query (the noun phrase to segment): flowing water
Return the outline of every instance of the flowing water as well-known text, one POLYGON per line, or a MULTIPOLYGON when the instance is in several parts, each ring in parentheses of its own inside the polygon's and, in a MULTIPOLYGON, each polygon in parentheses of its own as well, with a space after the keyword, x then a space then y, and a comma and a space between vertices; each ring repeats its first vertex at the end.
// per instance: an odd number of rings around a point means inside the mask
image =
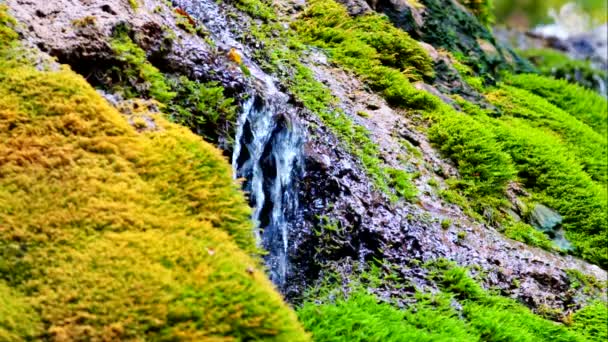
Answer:
POLYGON ((255 235, 258 242, 268 253, 266 258, 273 282, 280 287, 284 287, 289 266, 288 258, 289 236, 298 214, 298 196, 296 180, 302 174, 302 161, 301 154, 303 138, 298 127, 287 114, 280 111, 286 107, 282 94, 278 93, 266 99, 255 94, 243 105, 242 113, 238 121, 232 160, 232 164, 235 177, 246 179, 244 188, 249 194, 255 225, 255 235))
POLYGON ((242 53, 243 61, 251 73, 251 88, 246 90, 247 99, 242 101, 241 114, 238 119, 232 158, 234 178, 244 178, 244 190, 248 193, 250 204, 253 209, 254 233, 258 244, 268 252, 265 257, 272 281, 280 288, 284 288, 290 267, 288 253, 291 245, 289 239, 292 234, 300 212, 299 208, 297 182, 303 172, 302 149, 304 139, 302 131, 295 120, 294 107, 288 104, 289 97, 277 89, 272 78, 261 70, 245 53, 246 48, 230 30, 230 25, 220 13, 217 3, 213 0, 173 0, 174 4, 182 8, 203 24, 211 33, 218 49, 218 53, 224 53, 233 48, 242 53))

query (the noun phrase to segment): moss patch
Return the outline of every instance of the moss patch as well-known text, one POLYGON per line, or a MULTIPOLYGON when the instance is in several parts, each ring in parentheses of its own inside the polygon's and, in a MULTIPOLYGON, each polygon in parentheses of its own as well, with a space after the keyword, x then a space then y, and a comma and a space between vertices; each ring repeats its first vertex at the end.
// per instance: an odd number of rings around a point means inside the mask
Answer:
MULTIPOLYGON (((595 322, 603 317, 598 310, 600 303, 589 306, 574 315, 574 325, 570 327, 540 317, 521 304, 511 299, 501 297, 484 290, 469 274, 466 269, 460 268, 444 260, 438 260, 430 266, 430 275, 440 286, 441 290, 433 295, 420 293, 416 294, 416 304, 400 309, 388 302, 380 300, 366 290, 379 275, 364 274, 352 283, 348 296, 341 290, 325 287, 318 290, 322 295, 315 302, 309 301, 298 309, 298 315, 305 326, 310 329, 314 339, 324 341, 402 341, 406 340, 427 341, 576 341, 599 340, 602 328, 592 328, 583 324, 595 322), (591 335, 579 329, 585 327, 591 335), (371 284, 366 282, 372 278, 371 284)), ((379 277, 389 277, 388 273, 379 277)))

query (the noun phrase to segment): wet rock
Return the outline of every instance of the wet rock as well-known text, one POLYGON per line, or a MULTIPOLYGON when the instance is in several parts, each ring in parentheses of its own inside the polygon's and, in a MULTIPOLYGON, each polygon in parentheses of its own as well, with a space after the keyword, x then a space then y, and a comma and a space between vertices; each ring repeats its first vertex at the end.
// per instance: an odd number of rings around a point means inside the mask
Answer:
POLYGON ((544 232, 552 232, 556 226, 558 226, 563 220, 562 216, 558 214, 558 213, 542 204, 536 204, 534 208, 530 213, 530 223, 535 227, 540 230, 544 232))

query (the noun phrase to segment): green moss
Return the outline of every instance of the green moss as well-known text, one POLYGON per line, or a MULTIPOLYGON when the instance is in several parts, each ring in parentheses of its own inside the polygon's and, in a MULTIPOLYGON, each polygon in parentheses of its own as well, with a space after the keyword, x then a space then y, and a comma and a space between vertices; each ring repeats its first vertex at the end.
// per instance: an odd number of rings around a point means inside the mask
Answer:
POLYGON ((472 207, 479 212, 483 212, 485 208, 499 206, 502 202, 502 195, 507 184, 513 177, 515 173, 509 155, 501 151, 501 147, 490 130, 472 117, 446 108, 441 112, 432 113, 438 120, 429 131, 429 139, 437 145, 442 153, 456 162, 461 176, 459 180, 451 183, 452 188, 460 190, 464 195, 470 198, 472 207))
POLYGON ((584 336, 590 341, 605 341, 608 337, 608 327, 605 322, 608 322, 608 307, 606 303, 601 301, 596 302, 591 304, 578 311, 573 315, 572 330, 573 330, 584 336))
POLYGON ((454 68, 458 71, 461 76, 466 82, 466 83, 479 92, 484 92, 485 88, 484 85, 484 81, 482 77, 476 76, 472 69, 455 58, 453 58, 452 61, 454 68))
POLYGON ((0 337, 69 340, 255 340, 304 341, 308 339, 293 313, 284 303, 262 271, 252 233, 249 208, 238 184, 232 180, 230 166, 219 151, 182 127, 169 123, 159 114, 147 113, 155 128, 137 132, 79 76, 66 68, 56 72, 41 72, 30 66, 20 66, 0 60, 0 161, 0 253, 2 257, 0 283, 0 337))
POLYGON ((607 285, 606 282, 600 282, 594 277, 590 275, 586 275, 578 270, 574 269, 565 270, 570 280, 572 288, 585 288, 590 291, 597 290, 605 290, 607 285))
POLYGON ((411 176, 407 172, 397 169, 387 168, 383 171, 385 171, 389 178, 389 186, 395 191, 398 196, 407 200, 412 200, 416 197, 417 193, 417 189, 411 181, 411 176))
MULTIPOLYGON (((548 102, 543 98, 521 89, 503 85, 498 90, 489 92, 486 96, 492 103, 501 109, 505 115, 512 116, 524 120, 527 125, 545 130, 550 130, 561 137, 564 141, 567 148, 572 151, 583 168, 595 181, 606 184, 608 180, 608 166, 606 162, 608 158, 608 143, 605 134, 598 133, 569 113, 558 108, 548 102)), ((595 112, 593 116, 602 114, 595 112)))
POLYGON ((276 20, 277 16, 274 10, 272 1, 264 0, 231 0, 234 1, 237 8, 242 11, 251 15, 252 17, 268 21, 276 20))
POLYGON ((606 143, 601 136, 575 119, 571 115, 552 106, 543 99, 513 88, 504 87, 489 94, 487 98, 503 108, 503 115, 496 118, 481 117, 493 131, 501 145, 501 149, 510 155, 516 167, 519 179, 542 202, 557 210, 564 218, 563 225, 567 232, 566 236, 572 241, 578 253, 588 260, 603 266, 607 265, 605 240, 606 214, 608 207, 605 180, 606 143))
POLYGON ((446 230, 450 228, 452 224, 452 221, 449 219, 444 219, 441 221, 441 225, 442 229, 446 230))
POLYGON ((608 103, 606 99, 595 92, 570 83, 564 80, 558 80, 548 77, 544 77, 532 74, 522 74, 506 78, 506 83, 533 93, 541 97, 552 104, 567 112, 571 115, 592 128, 598 133, 605 137, 608 131, 608 103))
POLYGON ((18 35, 12 28, 16 25, 16 21, 12 17, 8 15, 8 8, 5 4, 0 4, 0 51, 4 54, 10 51, 9 47, 13 47, 17 43, 18 35))
MULTIPOLYGON (((312 302, 307 302, 297 310, 302 323, 312 332, 314 340, 327 341, 522 341, 588 341, 578 330, 542 318, 514 300, 494 295, 482 289, 480 285, 470 277, 466 269, 455 267, 451 262, 436 262, 430 267, 432 276, 440 285, 441 291, 433 295, 417 293, 416 304, 400 309, 369 294, 361 284, 353 285, 348 296, 342 291, 324 290, 325 295, 312 302), (454 304, 457 300, 463 311, 457 311, 454 304)), ((580 324, 581 328, 596 330, 580 324)), ((594 319, 601 318, 601 315, 593 315, 594 319)), ((361 279, 370 277, 363 275, 361 279)))
POLYGON ((172 92, 164 76, 158 69, 148 62, 145 52, 131 40, 125 27, 117 30, 114 37, 111 41, 111 46, 116 56, 117 60, 123 64, 120 70, 117 70, 118 85, 114 85, 114 90, 121 92, 128 98, 141 96, 142 94, 146 94, 162 103, 167 103, 173 99, 176 94, 172 92))
POLYGON ((297 311, 302 322, 312 333, 315 340, 322 341, 342 341, 346 342, 367 341, 448 341, 476 341, 475 337, 467 332, 465 323, 459 320, 454 312, 444 307, 439 310, 430 305, 417 305, 417 312, 411 311, 399 310, 387 303, 378 302, 378 299, 362 290, 358 290, 347 299, 342 297, 337 299, 333 302, 317 305, 311 302, 305 304, 297 311))
POLYGON ((505 227, 504 235, 515 240, 525 243, 529 245, 539 247, 548 250, 555 250, 556 248, 553 244, 551 240, 543 233, 528 224, 521 222, 511 222, 505 227))
POLYGON ((343 6, 332 1, 310 1, 308 7, 292 27, 305 42, 325 49, 333 60, 345 67, 354 71, 364 78, 371 87, 382 94, 391 104, 421 109, 425 109, 433 106, 433 100, 429 95, 414 88, 410 81, 433 76, 432 62, 424 50, 406 33, 396 28, 385 18, 376 14, 365 15, 351 18, 343 6))
POLYGON ((138 9, 140 5, 138 1, 139 0, 128 0, 130 7, 134 10, 138 9))

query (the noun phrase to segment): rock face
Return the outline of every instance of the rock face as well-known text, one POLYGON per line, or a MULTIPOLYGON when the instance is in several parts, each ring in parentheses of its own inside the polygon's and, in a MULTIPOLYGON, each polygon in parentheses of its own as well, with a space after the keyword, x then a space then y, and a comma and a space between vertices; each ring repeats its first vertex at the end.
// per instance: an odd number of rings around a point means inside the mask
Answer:
POLYGON ((129 27, 133 41, 147 52, 149 60, 157 67, 163 71, 180 73, 196 80, 212 80, 221 82, 226 88, 242 91, 246 82, 240 69, 234 67, 227 57, 228 50, 211 48, 203 38, 190 34, 179 28, 173 8, 165 5, 162 1, 147 0, 139 2, 139 7, 135 10, 128 1, 110 0, 101 2, 73 0, 52 1, 8 0, 7 4, 11 9, 11 13, 23 26, 22 33, 27 41, 55 58, 61 63, 69 64, 73 69, 84 76, 94 85, 104 83, 107 71, 118 62, 110 46, 110 39, 117 28, 122 25, 129 27))
MULTIPOLYGON (((435 287, 421 263, 444 257, 485 274, 484 287, 499 289, 503 294, 519 299, 534 308, 544 305, 568 311, 588 298, 581 290, 571 289, 566 270, 576 269, 602 280, 606 280, 606 272, 573 257, 557 255, 507 239, 496 230, 469 217, 457 206, 443 202, 438 195, 438 190, 429 184, 432 179, 444 188, 444 179, 458 173, 453 165, 441 158, 413 122, 416 115, 392 109, 384 100, 372 93, 355 77, 324 62, 323 54, 303 61, 338 100, 337 104, 352 121, 368 129, 372 139, 380 148, 382 161, 388 166, 417 172, 422 176, 415 181, 421 195, 418 203, 394 202, 374 188, 361 163, 316 115, 294 102, 277 77, 265 73, 255 60, 255 51, 263 42, 241 35, 257 22, 230 5, 209 0, 177 0, 172 3, 190 15, 208 32, 205 39, 187 32, 176 23, 174 9, 160 1, 144 0, 136 11, 126 1, 110 0, 104 2, 68 0, 43 2, 27 0, 7 0, 10 10, 20 23, 22 36, 43 51, 70 65, 94 84, 103 83, 103 77, 117 60, 108 44, 117 25, 128 24, 134 41, 146 51, 149 61, 166 73, 187 76, 193 80, 218 80, 237 99, 257 97, 260 107, 273 109, 263 113, 271 128, 262 131, 270 137, 259 145, 260 155, 253 163, 266 163, 271 173, 255 180, 255 166, 242 173, 252 150, 233 159, 237 175, 245 177, 249 192, 261 191, 250 196, 252 207, 260 210, 255 218, 260 222, 261 236, 270 240, 261 243, 275 255, 286 260, 284 264, 271 257, 269 263, 283 292, 295 301, 308 286, 320 280, 331 270, 351 274, 366 261, 385 259, 408 284, 406 291, 435 287), (238 50, 252 76, 248 78, 226 55, 230 49, 238 50), (294 134, 300 140, 290 148, 276 145, 286 141, 275 139, 281 134, 294 134), (279 229, 265 231, 275 214, 282 216, 279 229), (92 24, 82 27, 73 23, 90 17, 92 24), (285 160, 293 172, 280 172, 285 160), (411 158, 404 166, 398 155, 407 155, 411 158), (373 112, 368 118, 357 114, 364 111, 373 112), (272 100, 277 96, 282 99, 277 107, 272 100), (283 191, 282 196, 273 197, 273 191, 283 191), (290 178, 281 183, 279 173, 290 178), (286 205, 274 212, 279 202, 286 205)), ((374 10, 386 13, 397 25, 436 48, 457 45, 454 49, 477 56, 480 63, 478 72, 495 72, 506 65, 525 67, 509 50, 496 43, 488 30, 453 1, 424 0, 426 11, 413 7, 406 0, 374 1, 344 0, 351 14, 358 15, 374 10)), ((443 75, 434 85, 420 84, 427 89, 434 89, 447 100, 450 90, 460 80, 443 75)), ((239 135, 237 144, 251 146, 259 131, 250 127, 247 134, 239 135)), ((556 225, 556 217, 539 208, 539 226, 556 225)), ((375 289, 380 296, 390 296, 399 291, 390 287, 375 289)), ((281 3, 290 12, 296 12, 300 5, 281 3)), ((473 99, 478 95, 469 89, 463 92, 473 99)), ((441 57, 437 55, 436 64, 441 64, 441 57)), ((244 109, 247 100, 239 102, 244 109)), ((250 126, 259 121, 251 119, 250 126)), ((450 69, 449 61, 442 62, 450 69)))

